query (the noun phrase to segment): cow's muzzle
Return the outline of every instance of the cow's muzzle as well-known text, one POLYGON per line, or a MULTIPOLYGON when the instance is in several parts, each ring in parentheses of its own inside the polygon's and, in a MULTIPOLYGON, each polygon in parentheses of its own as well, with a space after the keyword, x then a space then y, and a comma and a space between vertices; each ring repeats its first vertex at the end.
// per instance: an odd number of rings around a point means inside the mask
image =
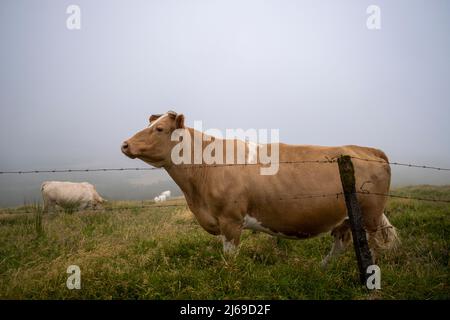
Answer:
POLYGON ((126 141, 122 143, 121 149, 122 153, 123 153, 127 156, 132 159, 134 159, 137 157, 131 153, 130 147, 127 141, 126 141))

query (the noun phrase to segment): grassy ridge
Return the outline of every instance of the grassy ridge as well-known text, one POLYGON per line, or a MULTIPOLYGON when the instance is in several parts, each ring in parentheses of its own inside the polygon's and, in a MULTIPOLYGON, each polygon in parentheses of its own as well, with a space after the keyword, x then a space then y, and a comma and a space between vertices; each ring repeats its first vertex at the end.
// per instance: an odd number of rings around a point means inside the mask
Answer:
MULTIPOLYGON (((329 251, 333 240, 329 235, 305 241, 281 240, 259 233, 244 232, 240 252, 236 260, 226 260, 222 255, 222 246, 219 240, 205 232, 197 223, 186 207, 141 207, 141 202, 119 202, 111 204, 115 210, 78 212, 73 214, 61 213, 43 216, 41 220, 32 214, 20 213, 31 208, 0 211, 0 298, 41 299, 260 299, 449 299, 450 205, 397 199, 391 199, 387 209, 388 218, 399 229, 402 245, 397 250, 385 253, 378 262, 382 272, 382 290, 369 292, 359 285, 356 263, 352 249, 333 262, 327 270, 320 269, 320 261, 329 251), (81 270, 81 290, 68 290, 66 286, 67 275, 66 270, 69 265, 78 265, 81 270)), ((422 186, 395 190, 400 194, 437 197, 450 199, 450 187, 436 187, 422 186)))

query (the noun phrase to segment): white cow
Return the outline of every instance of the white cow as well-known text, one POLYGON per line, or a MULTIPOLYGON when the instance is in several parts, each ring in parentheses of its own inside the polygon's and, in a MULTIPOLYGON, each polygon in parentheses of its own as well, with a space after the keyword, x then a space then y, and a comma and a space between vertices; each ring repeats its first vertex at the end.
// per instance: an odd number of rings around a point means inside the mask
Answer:
POLYGON ((165 191, 163 191, 160 195, 154 198, 154 201, 157 202, 163 202, 167 200, 171 195, 171 191, 169 190, 165 191))
POLYGON ((44 203, 44 212, 46 212, 50 209, 53 209, 57 205, 64 208, 71 207, 69 208, 84 209, 89 207, 95 209, 102 203, 105 201, 97 192, 92 184, 85 182, 80 183, 53 181, 46 181, 42 183, 41 190, 44 203))
POLYGON ((157 202, 163 202, 167 200, 167 196, 162 194, 154 198, 154 201, 157 202))
POLYGON ((172 191, 168 190, 161 193, 161 195, 163 195, 167 197, 167 198, 171 197, 171 192, 172 191))

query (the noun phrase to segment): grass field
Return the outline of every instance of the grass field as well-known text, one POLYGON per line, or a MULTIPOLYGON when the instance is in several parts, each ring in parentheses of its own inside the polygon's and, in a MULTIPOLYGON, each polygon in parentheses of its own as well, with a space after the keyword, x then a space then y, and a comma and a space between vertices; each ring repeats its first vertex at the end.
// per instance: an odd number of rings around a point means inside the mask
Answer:
MULTIPOLYGON (((66 213, 62 212, 43 216, 23 212, 34 208, 0 209, 0 298, 5 299, 302 299, 449 299, 450 204, 391 199, 386 212, 390 220, 398 229, 402 243, 398 249, 384 254, 378 262, 381 269, 381 290, 369 291, 359 285, 356 261, 352 250, 331 263, 327 270, 320 269, 320 261, 328 253, 333 239, 328 235, 309 240, 278 240, 262 233, 244 232, 239 255, 234 259, 225 259, 222 254, 222 244, 218 239, 206 233, 185 206, 141 207, 142 202, 116 202, 108 204, 107 210, 66 213), (66 286, 68 265, 78 265, 81 270, 81 290, 69 290, 66 286)), ((395 193, 450 199, 450 187, 421 186, 397 189, 395 193)), ((183 200, 173 200, 163 204, 183 203, 183 200)))

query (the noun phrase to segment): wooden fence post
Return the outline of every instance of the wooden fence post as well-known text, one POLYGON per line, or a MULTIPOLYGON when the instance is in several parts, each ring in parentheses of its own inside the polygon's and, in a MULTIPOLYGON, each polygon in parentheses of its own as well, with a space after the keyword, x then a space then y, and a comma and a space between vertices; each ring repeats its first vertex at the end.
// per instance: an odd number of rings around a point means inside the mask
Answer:
POLYGON ((373 265, 373 261, 366 237, 366 233, 363 225, 363 221, 360 207, 357 200, 355 183, 354 168, 350 156, 342 155, 338 160, 339 171, 345 198, 353 239, 354 248, 360 273, 361 284, 366 285, 367 277, 368 277, 367 268, 371 265, 373 265))

